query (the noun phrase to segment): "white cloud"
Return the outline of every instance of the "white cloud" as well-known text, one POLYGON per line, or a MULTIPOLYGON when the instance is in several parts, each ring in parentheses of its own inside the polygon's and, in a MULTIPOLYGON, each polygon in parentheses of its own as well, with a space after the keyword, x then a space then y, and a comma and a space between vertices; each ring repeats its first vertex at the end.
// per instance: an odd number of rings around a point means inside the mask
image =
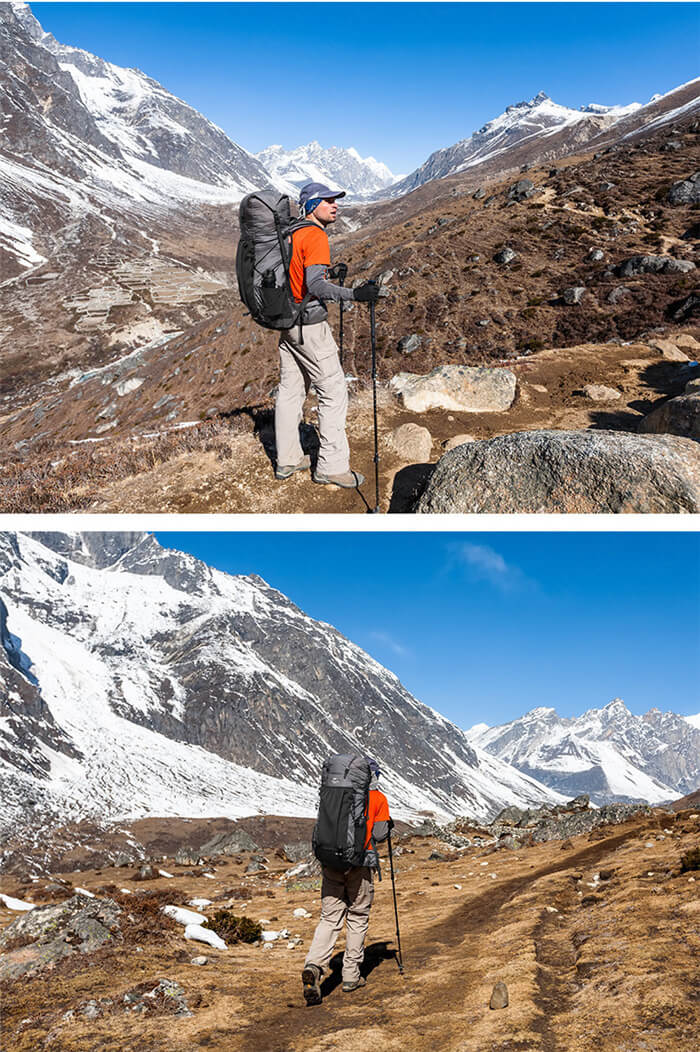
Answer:
POLYGON ((372 631, 370 634, 371 638, 387 647, 396 654, 402 656, 408 656, 410 651, 387 633, 383 631, 372 631))
POLYGON ((526 582, 525 576, 518 567, 508 563, 499 552, 490 546, 470 543, 467 542, 452 546, 452 550, 458 561, 469 568, 476 577, 486 580, 502 590, 510 590, 526 582))

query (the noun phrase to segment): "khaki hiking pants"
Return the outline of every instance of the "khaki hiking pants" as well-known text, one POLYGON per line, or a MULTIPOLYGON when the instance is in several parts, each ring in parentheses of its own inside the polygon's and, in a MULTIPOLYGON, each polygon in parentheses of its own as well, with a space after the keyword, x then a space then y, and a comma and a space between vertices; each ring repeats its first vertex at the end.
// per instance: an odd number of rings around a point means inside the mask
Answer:
POLYGON ((360 976, 360 966, 364 958, 364 945, 374 893, 372 869, 365 867, 355 867, 344 873, 324 867, 322 885, 322 913, 305 961, 305 966, 315 964, 325 971, 331 958, 337 938, 345 920, 346 926, 346 946, 343 959, 342 976, 343 982, 355 982, 360 976))
POLYGON ((279 343, 281 375, 275 408, 275 431, 278 467, 297 465, 304 458, 299 435, 304 400, 311 386, 315 389, 318 399, 318 424, 320 444, 316 469, 319 474, 338 475, 349 471, 349 450, 345 429, 348 399, 346 382, 339 359, 338 350, 329 325, 325 322, 303 326, 303 344, 299 342, 299 327, 282 332, 279 343))

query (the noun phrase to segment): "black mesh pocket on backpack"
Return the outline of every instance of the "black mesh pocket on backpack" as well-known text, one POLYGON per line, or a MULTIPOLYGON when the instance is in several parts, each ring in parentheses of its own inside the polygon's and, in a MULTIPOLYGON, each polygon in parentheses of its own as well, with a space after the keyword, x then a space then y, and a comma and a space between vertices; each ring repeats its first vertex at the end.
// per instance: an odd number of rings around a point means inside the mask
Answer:
POLYGON ((268 325, 275 328, 284 329, 291 327, 294 322, 294 312, 290 300, 289 293, 285 287, 267 286, 258 286, 255 290, 258 314, 264 318, 268 325))

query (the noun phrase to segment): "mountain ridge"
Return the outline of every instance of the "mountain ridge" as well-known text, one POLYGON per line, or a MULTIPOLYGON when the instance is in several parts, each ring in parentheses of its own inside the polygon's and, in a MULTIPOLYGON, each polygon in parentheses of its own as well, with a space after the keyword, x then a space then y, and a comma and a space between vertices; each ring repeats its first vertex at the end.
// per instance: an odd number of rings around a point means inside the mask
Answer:
POLYGON ((578 717, 560 717, 554 708, 536 708, 517 719, 495 727, 477 725, 466 732, 468 740, 563 793, 588 792, 595 803, 646 801, 652 803, 664 802, 694 791, 700 782, 700 732, 690 718, 653 708, 641 716, 634 716, 619 697, 601 708, 588 710, 578 717))
POLYGON ((398 814, 473 812, 482 818, 510 802, 530 805, 561 800, 560 796, 469 745, 461 729, 411 696, 394 675, 331 626, 307 617, 292 601, 257 578, 227 575, 182 552, 161 548, 151 534, 107 535, 111 544, 93 538, 87 551, 83 535, 0 535, 0 586, 10 631, 20 641, 25 669, 36 680, 33 705, 42 705, 75 755, 62 754, 34 734, 15 694, 14 679, 1 663, 13 725, 0 728, 4 779, 11 785, 11 821, 20 822, 22 792, 37 800, 36 811, 71 820, 92 815, 189 814, 313 814, 321 762, 330 752, 371 752, 379 761, 398 814), (49 762, 32 766, 32 748, 49 762))

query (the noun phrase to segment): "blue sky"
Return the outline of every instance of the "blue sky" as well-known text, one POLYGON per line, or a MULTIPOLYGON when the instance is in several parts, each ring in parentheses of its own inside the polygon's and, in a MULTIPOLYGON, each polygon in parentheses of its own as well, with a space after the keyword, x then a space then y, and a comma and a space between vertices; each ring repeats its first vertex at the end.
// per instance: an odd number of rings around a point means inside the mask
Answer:
POLYGON ((120 65, 140 68, 214 121, 244 147, 255 152, 274 142, 291 148, 316 138, 323 146, 351 146, 388 164, 397 174, 415 169, 435 150, 464 138, 512 104, 544 91, 557 102, 574 107, 593 102, 612 104, 645 101, 699 75, 700 11, 694 3, 313 3, 266 4, 204 3, 37 3, 30 6, 42 25, 63 43, 81 47, 120 65))
POLYGON ((697 672, 700 649, 700 535, 684 533, 350 533, 286 532, 280 533, 155 533, 162 544, 189 552, 227 573, 257 573, 313 617, 330 623, 398 675, 410 692, 465 728, 482 721, 492 725, 508 721, 537 706, 552 706, 563 716, 574 716, 620 696, 634 714, 655 707, 688 715, 700 712, 697 672))

